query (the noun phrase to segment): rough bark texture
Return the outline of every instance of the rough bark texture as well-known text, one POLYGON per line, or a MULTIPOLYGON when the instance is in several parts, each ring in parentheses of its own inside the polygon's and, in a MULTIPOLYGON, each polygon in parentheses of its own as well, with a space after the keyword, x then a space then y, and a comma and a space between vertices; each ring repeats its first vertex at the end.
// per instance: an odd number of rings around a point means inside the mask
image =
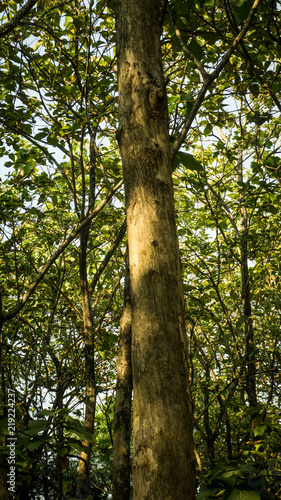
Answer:
POLYGON ((187 358, 188 354, 181 276, 180 260, 175 222, 168 128, 168 118, 165 87, 163 75, 160 40, 161 32, 161 3, 156 0, 116 0, 117 47, 119 95, 119 128, 117 135, 122 157, 126 204, 131 284, 132 314, 132 360, 134 397, 133 420, 133 500, 173 499, 186 500, 195 499, 195 482, 192 434, 192 407, 188 382, 187 358))
POLYGON ((129 268, 127 268, 125 279, 124 296, 124 304, 122 316, 120 322, 120 334, 118 355, 117 368, 117 377, 114 422, 113 457, 113 500, 130 500, 130 447, 131 423, 132 376, 131 353, 131 305, 129 268))

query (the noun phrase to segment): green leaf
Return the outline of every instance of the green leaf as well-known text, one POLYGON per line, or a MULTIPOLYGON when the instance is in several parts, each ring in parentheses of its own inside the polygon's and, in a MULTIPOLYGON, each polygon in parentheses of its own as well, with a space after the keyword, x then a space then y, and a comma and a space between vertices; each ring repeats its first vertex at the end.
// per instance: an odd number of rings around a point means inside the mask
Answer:
POLYGON ((189 170, 204 171, 204 169, 202 165, 195 159, 193 155, 190 154, 185 152, 179 151, 176 156, 175 158, 177 162, 177 165, 181 163, 182 164, 189 170))
POLYGON ((32 451, 37 448, 42 444, 42 441, 36 440, 29 440, 27 444, 26 443, 26 448, 31 451, 32 451))
POLYGON ((63 94, 67 95, 73 90, 73 86, 68 84, 65 85, 61 87, 61 92, 62 90, 63 94))
POLYGON ((72 25, 73 23, 73 16, 68 15, 65 17, 65 21, 64 25, 66 28, 72 25))
POLYGON ((31 436, 36 434, 49 428, 49 425, 47 421, 45 420, 35 420, 30 422, 27 430, 27 434, 31 436))
POLYGON ((234 489, 228 498, 227 496, 227 500, 260 500, 261 496, 257 493, 252 491, 244 491, 235 489, 235 491, 234 489))
POLYGON ((205 136, 209 136, 212 132, 213 128, 211 124, 212 123, 208 123, 205 128, 204 130, 204 134, 205 136))
POLYGON ((208 6, 213 7, 215 2, 215 0, 205 0, 204 5, 204 6, 208 6))
POLYGON ((240 8, 239 7, 238 14, 239 18, 241 22, 245 21, 248 16, 252 6, 252 0, 246 0, 240 8))
POLYGON ((86 430, 81 424, 78 420, 71 417, 65 417, 64 421, 65 423, 65 428, 68 430, 73 432, 78 435, 80 439, 85 439, 89 441, 89 442, 93 442, 93 435, 86 430))
POLYGON ((220 489, 211 487, 203 486, 200 490, 196 498, 196 500, 207 500, 211 498, 215 498, 217 492, 218 494, 219 490, 220 489))
POLYGON ((106 350, 100 350, 98 351, 100 356, 101 356, 102 359, 105 359, 109 357, 110 353, 109 351, 105 349, 106 350))
POLYGON ((266 208, 266 212, 267 211, 273 214, 277 214, 279 212, 279 208, 278 207, 271 204, 272 205, 268 205, 266 208))
POLYGON ((202 60, 204 56, 204 53, 200 45, 198 44, 196 40, 192 40, 188 47, 190 51, 198 60, 202 60))
POLYGON ((79 451, 79 452, 84 451, 85 451, 85 446, 82 445, 81 441, 77 440, 79 439, 71 438, 65 438, 65 444, 71 448, 72 449, 79 451))
POLYGON ((66 446, 62 447, 64 448, 58 449, 57 453, 58 455, 63 457, 67 454, 69 453, 69 448, 66 446))
POLYGON ((47 138, 47 143, 53 146, 57 146, 58 144, 58 139, 54 136, 49 135, 47 138))
POLYGON ((263 436, 266 431, 268 426, 266 425, 268 424, 259 424, 261 425, 256 425, 254 428, 254 435, 255 437, 259 436, 263 436))
POLYGON ((34 138, 36 139, 34 140, 39 140, 39 141, 46 137, 48 135, 48 131, 46 130, 47 131, 38 132, 40 133, 36 134, 34 138))

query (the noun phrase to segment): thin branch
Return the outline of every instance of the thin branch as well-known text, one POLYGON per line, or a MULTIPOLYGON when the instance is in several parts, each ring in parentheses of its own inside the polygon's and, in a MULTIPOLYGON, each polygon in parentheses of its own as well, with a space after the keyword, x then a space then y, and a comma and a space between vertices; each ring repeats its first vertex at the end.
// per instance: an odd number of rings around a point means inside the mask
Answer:
POLYGON ((170 8, 168 6, 167 10, 170 16, 174 26, 176 35, 183 50, 187 55, 189 59, 193 61, 202 75, 204 81, 208 79, 209 75, 202 64, 192 53, 188 48, 182 38, 181 33, 178 27, 177 27, 175 19, 170 8))
MULTIPOLYGON (((18 127, 12 124, 7 124, 6 121, 0 118, 0 124, 5 128, 15 134, 23 137, 36 147, 43 152, 46 157, 56 166, 64 178, 71 192, 73 193, 73 189, 71 184, 68 178, 63 169, 53 155, 53 154, 48 151, 47 147, 41 144, 37 141, 29 134, 18 127)), ((65 149, 58 145, 58 148, 65 152, 65 149)), ((68 154, 69 156, 69 151, 68 154)))
POLYGON ((29 14, 29 13, 33 7, 39 1, 37 0, 28 0, 26 4, 20 9, 19 10, 12 19, 12 20, 6 23, 0 27, 0 38, 1 38, 10 33, 13 29, 17 27, 22 19, 29 14))
POLYGON ((224 55, 214 71, 205 79, 202 87, 189 114, 186 118, 185 123, 180 134, 175 140, 173 145, 171 149, 171 158, 173 159, 186 138, 187 134, 196 115, 203 101, 208 90, 214 81, 219 75, 222 70, 228 62, 231 56, 235 50, 241 42, 248 30, 259 5, 260 0, 255 0, 253 4, 249 14, 245 22, 243 27, 229 48, 224 55))
POLYGON ((118 247, 122 240, 125 234, 126 230, 126 220, 125 220, 122 225, 119 231, 115 240, 112 244, 104 259, 98 269, 95 275, 90 284, 89 289, 90 297, 93 293, 95 289, 97 283, 101 275, 109 262, 117 247, 118 247))

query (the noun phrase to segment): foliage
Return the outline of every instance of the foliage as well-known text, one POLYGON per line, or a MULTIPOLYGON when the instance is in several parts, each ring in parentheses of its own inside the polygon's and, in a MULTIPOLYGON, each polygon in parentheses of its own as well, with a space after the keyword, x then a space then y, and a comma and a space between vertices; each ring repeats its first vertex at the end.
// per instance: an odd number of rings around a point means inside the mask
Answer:
MULTIPOLYGON (((41 1, 26 14, 11 31, 0 38, 0 80, 1 236, 0 259, 2 395, 8 386, 16 392, 17 451, 18 489, 54 499, 62 476, 62 494, 74 494, 78 460, 86 438, 93 443, 90 477, 101 497, 110 499, 113 401, 119 317, 121 313, 125 244, 122 231, 125 210, 122 187, 109 195, 122 178, 121 164, 115 136, 117 128, 117 84, 114 23, 111 3, 71 0, 67 2, 41 1), (76 237, 63 247, 64 242, 88 216, 92 216, 86 247, 86 267, 92 311, 96 385, 99 403, 94 438, 85 430, 84 329, 79 268, 80 240, 76 237), (54 259, 42 276, 40 271, 53 255, 54 259)), ((280 495, 280 271, 280 122, 281 101, 280 64, 280 4, 271 0, 260 2, 247 32, 228 59, 224 57, 248 19, 253 1, 176 1, 169 2, 163 23, 162 47, 167 86, 175 199, 186 302, 186 320, 190 343, 192 388, 195 408, 194 437, 198 463, 199 500, 210 498, 254 500, 276 498, 280 495), (247 266, 251 315, 245 315, 245 296, 242 292, 243 262, 247 266), (257 398, 256 407, 250 404, 247 384, 250 365, 255 367, 254 379, 257 398), (251 319, 255 341, 249 358, 246 346, 245 324, 251 319)), ((0 6, 2 25, 11 19, 25 2, 3 1, 0 6)), ((3 458, 7 452, 6 399, 2 398, 0 427, 3 437, 3 458)))

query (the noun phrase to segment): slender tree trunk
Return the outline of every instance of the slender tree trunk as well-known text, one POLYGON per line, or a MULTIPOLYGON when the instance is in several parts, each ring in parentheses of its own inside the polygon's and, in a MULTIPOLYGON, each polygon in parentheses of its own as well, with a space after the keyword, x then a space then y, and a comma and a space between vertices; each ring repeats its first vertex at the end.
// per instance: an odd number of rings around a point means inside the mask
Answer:
POLYGON ((190 500, 195 498, 195 480, 192 432, 192 406, 188 380, 188 353, 180 260, 175 220, 170 156, 166 94, 163 72, 160 41, 161 31, 161 3, 157 0, 115 0, 116 16, 118 76, 119 92, 119 128, 117 135, 122 157, 126 204, 131 286, 132 314, 132 357, 134 400, 133 415, 133 500, 173 499, 190 500))
POLYGON ((208 387, 210 380, 210 369, 206 364, 205 371, 205 377, 206 385, 203 390, 204 392, 204 403, 206 410, 204 413, 204 426, 206 437, 206 441, 209 459, 210 468, 214 467, 215 454, 214 441, 215 438, 210 425, 209 410, 209 398, 210 400, 209 387, 208 387))
POLYGON ((123 313, 120 322, 120 335, 117 366, 117 378, 114 423, 113 454, 113 500, 130 500, 130 447, 131 423, 132 376, 131 355, 131 306, 130 283, 129 267, 127 265, 124 290, 124 302, 123 313))
MULTIPOLYGON (((249 275, 248 264, 248 246, 247 242, 248 228, 248 218, 243 193, 240 194, 240 209, 242 225, 240 243, 241 280, 241 294, 244 319, 245 343, 245 362, 247 371, 246 384, 246 390, 248 397, 250 407, 257 407, 256 386, 256 369, 255 356, 254 333, 251 306, 251 301, 249 275)), ((243 160, 242 153, 238 167, 238 180, 241 184, 243 180, 243 160)))
POLYGON ((7 471, 4 467, 0 467, 0 499, 3 500, 8 500, 10 499, 10 495, 8 490, 7 487, 7 471))
MULTIPOLYGON (((85 352, 85 383, 86 391, 85 426, 86 430, 93 434, 94 429, 96 398, 95 365, 94 338, 92 313, 91 308, 87 272, 87 261, 86 257, 87 249, 87 244, 89 233, 89 228, 87 228, 81 233, 80 244, 80 277, 81 297, 83 313, 85 352)), ((77 498, 85 498, 85 494, 90 494, 89 485, 89 472, 92 449, 92 443, 84 439, 83 445, 87 447, 86 451, 81 452, 78 470, 78 478, 76 492, 77 498)))
POLYGON ((250 407, 257 407, 256 386, 256 369, 255 354, 254 333, 252 316, 249 277, 247 252, 248 254, 247 246, 247 242, 243 236, 240 247, 241 265, 241 289, 243 305, 243 309, 245 333, 245 362, 247 369, 246 386, 246 390, 248 397, 250 407))
MULTIPOLYGON (((62 500, 63 496, 63 470, 61 465, 61 461, 62 455, 61 457, 60 451, 63 449, 64 443, 63 420, 60 416, 59 419, 57 433, 57 450, 58 454, 57 459, 58 457, 57 464, 57 495, 56 500, 62 500)), ((62 373, 61 366, 58 361, 57 368, 58 381, 57 390, 57 407, 60 411, 63 407, 64 386, 62 378, 62 373)))

